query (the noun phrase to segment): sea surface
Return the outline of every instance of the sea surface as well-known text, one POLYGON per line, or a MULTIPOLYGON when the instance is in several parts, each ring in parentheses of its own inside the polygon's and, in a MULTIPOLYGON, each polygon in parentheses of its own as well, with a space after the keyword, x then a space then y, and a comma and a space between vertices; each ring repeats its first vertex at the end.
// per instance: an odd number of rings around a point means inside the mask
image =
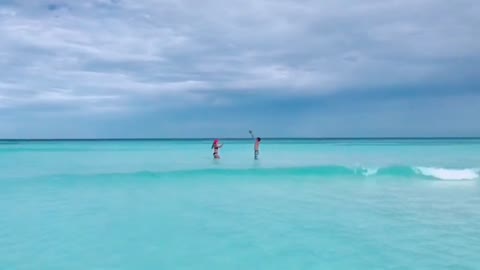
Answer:
POLYGON ((71 270, 100 269, 403 269, 480 269, 480 139, 364 139, 360 140, 264 139, 261 146, 260 160, 253 160, 253 140, 224 140, 220 160, 212 160, 211 140, 0 141, 0 269, 71 270))

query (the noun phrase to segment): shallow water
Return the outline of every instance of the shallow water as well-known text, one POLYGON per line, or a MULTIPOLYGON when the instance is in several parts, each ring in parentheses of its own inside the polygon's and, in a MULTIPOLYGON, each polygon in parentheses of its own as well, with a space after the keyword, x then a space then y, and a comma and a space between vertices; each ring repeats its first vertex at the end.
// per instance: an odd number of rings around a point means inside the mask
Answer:
POLYGON ((480 269, 480 190, 479 186, 480 140, 343 140, 337 141, 303 140, 264 140, 261 151, 261 160, 253 161, 253 145, 251 141, 226 141, 219 162, 211 159, 210 141, 105 141, 3 142, 0 146, 0 269, 480 269))

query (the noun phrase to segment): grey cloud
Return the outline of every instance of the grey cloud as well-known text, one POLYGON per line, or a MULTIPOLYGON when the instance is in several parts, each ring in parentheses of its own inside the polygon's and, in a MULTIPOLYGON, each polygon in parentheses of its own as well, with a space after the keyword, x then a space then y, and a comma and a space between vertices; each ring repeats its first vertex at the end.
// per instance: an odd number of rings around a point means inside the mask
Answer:
POLYGON ((353 2, 344 0, 308 1, 236 0, 232 1, 148 0, 18 1, 0 5, 0 63, 5 71, 0 76, 0 102, 14 106, 39 102, 57 102, 97 100, 101 104, 112 106, 120 100, 135 99, 137 95, 178 95, 193 102, 196 98, 185 97, 199 91, 240 91, 244 90, 265 91, 272 90, 298 94, 323 93, 396 85, 422 83, 432 80, 454 80, 453 71, 459 72, 463 69, 479 68, 480 44, 478 32, 480 5, 475 0, 462 0, 454 2, 443 0, 399 0, 353 2), (61 98, 51 98, 56 89, 68 89, 68 95, 61 98))

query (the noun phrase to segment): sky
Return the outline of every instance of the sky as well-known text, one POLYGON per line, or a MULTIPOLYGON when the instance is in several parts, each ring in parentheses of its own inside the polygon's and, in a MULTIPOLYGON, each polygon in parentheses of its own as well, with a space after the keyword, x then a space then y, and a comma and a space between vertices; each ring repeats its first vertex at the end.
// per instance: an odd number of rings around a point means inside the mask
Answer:
POLYGON ((476 0, 366 0, 362 1, 328 0, 95 0, 69 1, 19 0, 0 0, 0 138, 144 138, 247 137, 249 128, 264 137, 361 137, 480 136, 480 2, 476 0))

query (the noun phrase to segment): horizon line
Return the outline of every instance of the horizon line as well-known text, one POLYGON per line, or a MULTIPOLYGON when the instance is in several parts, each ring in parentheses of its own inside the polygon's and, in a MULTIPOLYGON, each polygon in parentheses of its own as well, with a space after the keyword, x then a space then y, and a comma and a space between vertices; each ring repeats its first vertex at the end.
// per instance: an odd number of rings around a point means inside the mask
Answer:
MULTIPOLYGON (((177 141, 208 140, 218 139, 227 140, 250 140, 253 138, 241 137, 209 137, 187 138, 183 137, 177 138, 172 137, 156 138, 152 137, 136 138, 125 138, 118 137, 114 138, 0 138, 0 141, 143 141, 164 141, 179 140, 177 141)), ((413 140, 411 139, 421 140, 438 139, 436 140, 447 139, 480 139, 480 136, 467 136, 463 137, 445 136, 432 137, 430 136, 422 136, 416 137, 412 136, 400 137, 396 137, 390 136, 392 137, 262 137, 262 139, 271 140, 413 140)))

